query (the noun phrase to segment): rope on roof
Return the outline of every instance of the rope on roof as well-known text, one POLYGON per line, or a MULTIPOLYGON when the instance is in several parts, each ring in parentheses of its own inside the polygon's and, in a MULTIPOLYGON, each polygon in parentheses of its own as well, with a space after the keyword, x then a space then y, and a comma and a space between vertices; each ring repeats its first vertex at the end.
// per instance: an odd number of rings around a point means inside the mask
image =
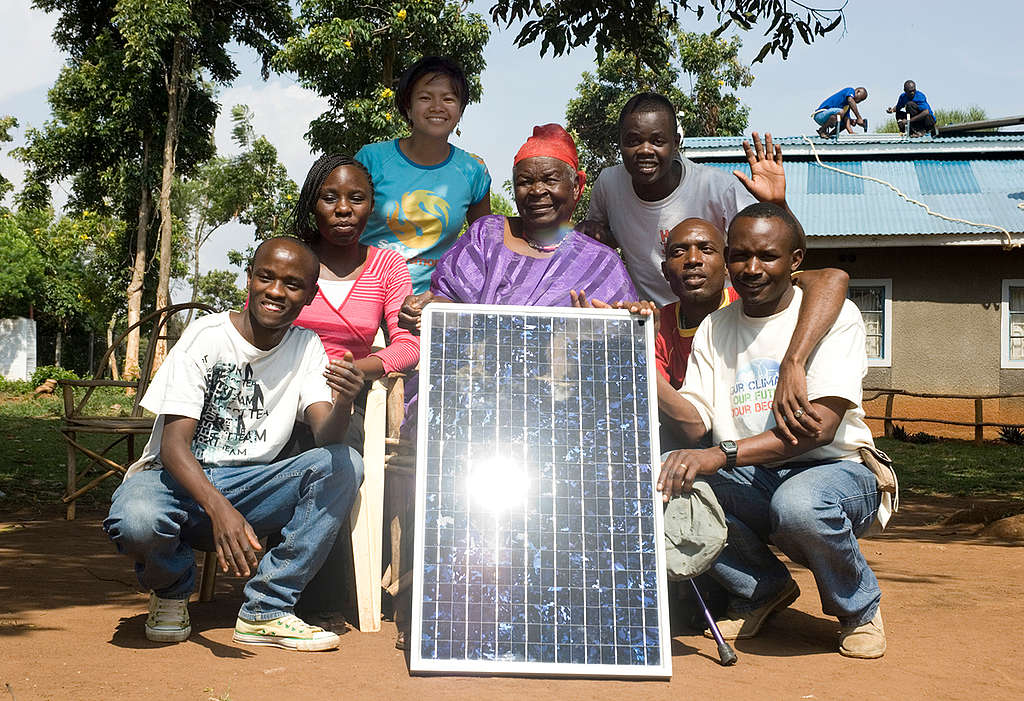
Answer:
MULTIPOLYGON (((852 172, 823 163, 816 149, 814 142, 806 135, 802 135, 803 140, 809 144, 818 165, 826 169, 857 178, 875 182, 886 186, 909 203, 922 207, 928 214, 947 221, 965 224, 976 227, 992 229, 1001 232, 1007 240, 1002 245, 1003 250, 1011 250, 1022 245, 1013 242, 1010 231, 1003 227, 998 225, 979 223, 959 218, 951 217, 934 211, 925 203, 915 200, 904 193, 891 183, 878 178, 852 172)), ((1020 203, 1017 208, 1024 209, 1024 203, 1020 203)))

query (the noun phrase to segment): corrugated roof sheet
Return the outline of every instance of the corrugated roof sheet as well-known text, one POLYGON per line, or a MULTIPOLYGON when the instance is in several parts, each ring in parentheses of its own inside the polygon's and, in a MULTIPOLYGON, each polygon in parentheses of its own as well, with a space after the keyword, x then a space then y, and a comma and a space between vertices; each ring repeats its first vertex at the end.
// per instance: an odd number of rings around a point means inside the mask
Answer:
MULTIPOLYGON (((961 144, 977 144, 981 146, 987 143, 1020 142, 1024 147, 1024 133, 1001 133, 983 136, 932 137, 928 136, 909 139, 896 134, 866 134, 856 133, 852 135, 843 134, 839 139, 825 139, 815 136, 810 137, 817 147, 833 145, 864 144, 897 145, 918 145, 922 146, 952 143, 961 144)), ((742 141, 749 136, 698 137, 686 136, 683 140, 683 149, 715 149, 725 147, 741 148, 742 141)), ((780 136, 772 139, 782 145, 806 145, 802 136, 780 136)))
MULTIPOLYGON (((884 185, 825 169, 815 162, 790 161, 785 164, 787 177, 787 200, 810 236, 993 233, 992 229, 951 222, 930 215, 921 207, 908 202, 884 185)), ((866 159, 857 161, 861 174, 889 182, 911 198, 927 204, 933 211, 957 218, 1004 227, 1014 233, 1024 232, 1024 177, 1024 159, 948 161, 940 160, 888 160, 866 159)), ((731 171, 737 168, 737 163, 708 162, 705 164, 731 171)), ((857 172, 849 163, 829 162, 826 164, 857 172)))

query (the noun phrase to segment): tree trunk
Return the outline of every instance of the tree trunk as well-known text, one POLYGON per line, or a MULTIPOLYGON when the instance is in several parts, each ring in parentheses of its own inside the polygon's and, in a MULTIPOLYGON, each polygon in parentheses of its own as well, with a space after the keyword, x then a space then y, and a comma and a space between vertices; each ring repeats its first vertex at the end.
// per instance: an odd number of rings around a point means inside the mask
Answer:
MULTIPOLYGON (((204 241, 201 235, 205 220, 202 214, 199 214, 197 223, 193 233, 193 243, 192 257, 193 261, 192 284, 191 302, 196 303, 198 295, 199 259, 200 248, 204 241)), ((190 308, 185 321, 185 328, 189 325, 193 317, 195 310, 190 308)), ((200 212, 205 208, 206 200, 205 195, 201 203, 200 212)))
POLYGON ((61 368, 62 352, 62 348, 63 332, 60 330, 58 330, 56 335, 55 348, 55 356, 54 365, 61 368))
MULTIPOLYGON (((152 214, 152 195, 148 180, 149 157, 153 134, 146 134, 143 141, 143 149, 140 200, 137 227, 135 252, 131 279, 127 292, 128 307, 127 312, 127 325, 130 327, 140 320, 146 262, 147 237, 152 214)), ((129 333, 126 343, 123 375, 125 379, 136 379, 139 374, 139 353, 140 337, 139 330, 135 329, 129 333)), ((112 316, 108 333, 108 346, 112 339, 112 328, 115 320, 112 316)), ((117 379, 116 362, 112 369, 113 378, 117 379)))
MULTIPOLYGON (((169 289, 172 252, 172 231, 171 194, 174 176, 177 140, 180 126, 181 77, 185 46, 183 37, 179 34, 175 37, 170 71, 167 81, 168 110, 163 151, 163 164, 159 206, 160 221, 159 240, 159 249, 160 255, 158 285, 156 295, 156 308, 160 309, 170 304, 169 289)), ((166 341, 156 340, 157 345, 152 372, 158 369, 166 355, 166 341)))
MULTIPOLYGON (((112 379, 116 381, 120 379, 117 364, 115 348, 108 357, 108 365, 112 379)), ((113 344, 113 332, 116 321, 116 311, 111 317, 106 330, 106 343, 108 350, 113 344)))

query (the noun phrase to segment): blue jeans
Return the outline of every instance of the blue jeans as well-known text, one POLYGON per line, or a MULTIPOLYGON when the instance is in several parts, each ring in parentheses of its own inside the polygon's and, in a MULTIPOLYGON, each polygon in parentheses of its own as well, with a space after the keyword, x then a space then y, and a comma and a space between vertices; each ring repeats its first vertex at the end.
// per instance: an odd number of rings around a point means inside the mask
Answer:
POLYGON ((880 502, 875 477, 863 464, 850 461, 832 461, 790 468, 770 469, 754 466, 737 467, 733 472, 720 471, 706 478, 727 515, 728 544, 709 572, 730 594, 730 609, 738 614, 760 607, 776 597, 792 578, 786 567, 768 548, 771 542, 792 560, 812 570, 825 614, 837 616, 843 626, 857 626, 872 620, 882 597, 876 577, 861 552, 856 538, 870 527, 880 502))
MULTIPOLYGON (((244 602, 238 616, 252 621, 273 619, 292 612, 299 594, 323 564, 350 509, 362 479, 362 460, 355 450, 340 444, 313 449, 270 465, 204 466, 205 475, 250 524, 258 537, 280 533, 283 540, 265 554, 244 589, 244 602)), ((165 469, 144 470, 128 477, 114 493, 112 505, 103 527, 120 552, 134 559, 139 585, 163 598, 186 599, 194 589, 196 570, 192 548, 214 550, 211 520, 193 498, 165 469)))
POLYGON ((832 116, 841 115, 844 113, 844 108, 840 107, 838 108, 827 108, 815 111, 812 115, 812 117, 819 126, 824 126, 832 116))

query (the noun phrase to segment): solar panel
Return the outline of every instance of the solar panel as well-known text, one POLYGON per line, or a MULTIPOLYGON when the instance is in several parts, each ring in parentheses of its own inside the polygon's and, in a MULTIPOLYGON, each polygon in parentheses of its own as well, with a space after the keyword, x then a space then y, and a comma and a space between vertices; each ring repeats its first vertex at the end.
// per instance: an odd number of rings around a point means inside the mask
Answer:
POLYGON ((411 663, 413 672, 442 672, 667 677, 671 674, 661 503, 654 487, 659 466, 652 326, 618 310, 430 304, 422 318, 411 663))

